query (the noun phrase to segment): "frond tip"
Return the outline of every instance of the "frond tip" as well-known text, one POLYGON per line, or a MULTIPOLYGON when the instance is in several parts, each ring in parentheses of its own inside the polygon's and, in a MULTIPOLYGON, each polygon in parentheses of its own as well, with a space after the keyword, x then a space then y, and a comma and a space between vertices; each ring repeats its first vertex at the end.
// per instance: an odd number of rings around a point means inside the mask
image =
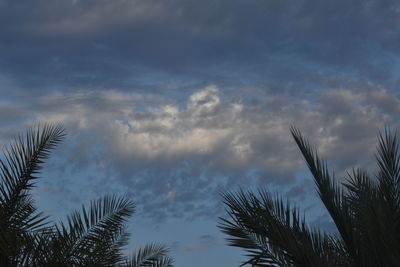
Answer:
POLYGON ((167 248, 161 245, 154 244, 146 245, 146 246, 135 251, 131 258, 128 262, 127 266, 132 267, 172 267, 173 262, 172 258, 167 256, 168 250, 167 248))

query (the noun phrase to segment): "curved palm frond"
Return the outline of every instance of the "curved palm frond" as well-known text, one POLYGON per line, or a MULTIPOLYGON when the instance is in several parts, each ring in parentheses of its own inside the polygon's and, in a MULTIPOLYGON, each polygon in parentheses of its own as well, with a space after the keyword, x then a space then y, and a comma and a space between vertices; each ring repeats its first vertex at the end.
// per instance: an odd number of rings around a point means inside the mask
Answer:
POLYGON ((4 150, 5 158, 0 160, 0 266, 66 266, 131 266, 136 262, 140 262, 141 266, 166 267, 172 266, 172 259, 166 256, 167 249, 162 246, 150 245, 138 251, 131 261, 123 253, 123 248, 128 242, 129 234, 126 230, 127 219, 134 213, 135 204, 127 198, 109 195, 91 202, 89 208, 83 206, 81 211, 75 211, 67 217, 67 222, 56 225, 50 225, 43 214, 37 211, 29 190, 34 187, 37 176, 44 162, 49 156, 52 149, 64 139, 64 128, 60 125, 46 125, 42 127, 30 128, 25 136, 19 136, 9 148, 4 150))
POLYGON ((281 198, 277 197, 273 199, 268 192, 264 190, 260 190, 258 196, 251 192, 244 193, 242 191, 236 194, 229 193, 223 195, 224 201, 228 208, 228 213, 232 221, 222 218, 219 226, 223 232, 233 237, 228 239, 230 245, 244 248, 249 254, 246 255, 251 259, 242 264, 241 266, 248 264, 255 266, 337 266, 333 263, 340 263, 346 266, 346 258, 336 247, 335 243, 340 242, 333 237, 310 228, 306 225, 304 217, 299 216, 299 212, 296 208, 284 203, 281 198))
POLYGON ((56 226, 54 231, 50 234, 51 240, 49 245, 53 254, 49 262, 68 263, 78 265, 91 265, 96 264, 100 266, 113 266, 125 260, 121 248, 127 244, 129 235, 125 230, 126 219, 134 213, 134 204, 128 199, 124 197, 118 197, 114 195, 110 195, 91 202, 90 206, 88 209, 83 206, 81 212, 76 211, 67 217, 67 224, 62 223, 56 226))
POLYGON ((37 126, 28 130, 25 136, 19 136, 10 147, 4 150, 4 159, 0 159, 0 177, 1 181, 0 188, 0 261, 4 264, 15 264, 20 261, 19 257, 27 253, 22 253, 32 240, 29 234, 32 231, 39 231, 46 226, 45 220, 46 218, 42 213, 37 211, 29 192, 35 185, 34 180, 41 169, 45 159, 49 157, 51 151, 57 145, 63 141, 65 135, 63 127, 59 125, 54 126, 45 124, 43 127, 37 126))

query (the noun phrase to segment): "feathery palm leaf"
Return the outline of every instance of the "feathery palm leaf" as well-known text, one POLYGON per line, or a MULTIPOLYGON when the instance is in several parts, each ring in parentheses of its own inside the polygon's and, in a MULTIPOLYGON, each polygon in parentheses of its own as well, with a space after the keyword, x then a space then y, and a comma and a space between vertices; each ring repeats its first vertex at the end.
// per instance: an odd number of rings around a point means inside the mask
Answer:
MULTIPOLYGON (((44 162, 49 156, 51 150, 65 138, 64 130, 61 125, 44 125, 44 127, 31 128, 24 137, 20 135, 10 147, 4 151, 5 157, 0 162, 0 266, 126 266, 132 266, 121 250, 128 242, 129 235, 126 231, 125 223, 134 211, 134 204, 127 198, 110 195, 91 202, 89 208, 82 207, 81 212, 76 211, 67 217, 67 222, 56 225, 50 225, 45 222, 46 217, 36 210, 29 190, 35 186, 34 181, 44 162)), ((172 266, 172 261, 166 254, 166 248, 153 245, 139 251, 139 255, 134 256, 135 260, 144 260, 143 264, 154 264, 141 266, 152 266, 157 267, 172 266)))
POLYGON ((81 265, 96 264, 100 266, 112 266, 123 261, 124 257, 121 252, 121 248, 127 244, 128 239, 128 235, 125 230, 125 223, 128 217, 132 215, 134 211, 134 205, 131 201, 124 197, 106 196, 96 201, 92 201, 88 209, 83 206, 80 214, 77 210, 67 217, 67 224, 62 223, 56 226, 54 231, 50 233, 51 238, 50 243, 46 246, 50 246, 52 255, 48 260, 53 263, 69 263, 72 265, 81 265))
POLYGON ((254 266, 380 266, 397 266, 400 261, 400 162, 399 145, 396 134, 392 134, 387 130, 379 136, 378 152, 376 157, 379 169, 376 181, 372 179, 366 172, 360 169, 355 169, 349 173, 345 183, 337 184, 333 173, 329 171, 326 162, 320 159, 317 153, 303 137, 298 129, 291 127, 291 133, 305 159, 314 179, 320 198, 333 220, 340 236, 329 235, 323 232, 310 229, 298 215, 298 211, 288 204, 284 205, 282 200, 278 196, 273 200, 267 192, 261 191, 258 197, 251 193, 227 194, 223 195, 231 220, 223 219, 220 226, 223 232, 234 237, 228 239, 231 245, 241 247, 248 251, 250 260, 246 262, 254 266))
POLYGON ((0 262, 5 265, 12 264, 16 265, 23 250, 31 240, 29 233, 32 231, 39 231, 45 226, 43 214, 37 211, 33 204, 33 200, 28 191, 34 187, 34 181, 44 162, 49 156, 52 149, 62 141, 65 135, 64 130, 61 125, 52 126, 50 125, 45 125, 42 127, 30 128, 25 136, 19 136, 10 147, 4 150, 5 158, 0 160, 0 177, 1 181, 0 188, 0 262))
POLYGON ((329 172, 326 162, 321 160, 318 155, 318 154, 303 137, 300 131, 292 126, 291 131, 293 137, 305 159, 312 174, 318 190, 318 194, 333 220, 345 244, 347 252, 351 254, 353 258, 357 258, 357 249, 358 245, 352 234, 352 230, 354 223, 353 221, 354 217, 351 213, 350 208, 344 200, 344 191, 336 182, 329 172))
POLYGON ((173 266, 173 259, 167 256, 168 249, 161 245, 154 244, 150 244, 142 248, 140 248, 136 251, 134 253, 128 261, 127 261, 125 266, 130 267, 169 267, 173 266))
POLYGON ((244 193, 242 191, 236 194, 229 193, 223 195, 231 221, 221 218, 221 222, 220 227, 223 232, 233 237, 228 239, 230 245, 244 248, 249 254, 246 255, 251 259, 241 265, 250 264, 256 266, 337 266, 332 263, 341 263, 345 266, 345 257, 335 249, 335 242, 338 242, 333 237, 310 228, 306 225, 304 217, 301 217, 297 209, 283 202, 281 198, 277 197, 273 199, 268 192, 264 190, 260 190, 258 196, 250 192, 244 193))

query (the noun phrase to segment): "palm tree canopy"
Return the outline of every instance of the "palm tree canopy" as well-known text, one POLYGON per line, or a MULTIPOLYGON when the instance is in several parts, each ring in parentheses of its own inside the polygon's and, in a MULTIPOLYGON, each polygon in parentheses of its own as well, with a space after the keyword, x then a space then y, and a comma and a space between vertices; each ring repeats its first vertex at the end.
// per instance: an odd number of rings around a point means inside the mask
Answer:
POLYGON ((128 219, 134 212, 135 205, 126 197, 119 197, 115 195, 108 195, 91 202, 89 207, 82 206, 81 211, 75 211, 68 216, 65 223, 51 224, 43 214, 36 209, 30 190, 35 186, 35 182, 45 160, 49 158, 51 151, 64 140, 66 130, 60 125, 53 125, 47 124, 42 127, 38 126, 29 129, 25 136, 19 136, 10 147, 4 150, 4 159, 0 159, 0 266, 85 266, 168 267, 172 266, 173 260, 167 256, 168 249, 164 246, 152 244, 138 250, 130 257, 125 256, 122 249, 128 244, 129 234, 126 230, 126 223, 128 219))
POLYGON ((362 267, 375 266, 399 266, 400 258, 400 156, 397 135, 387 130, 380 134, 376 157, 378 168, 378 172, 374 178, 361 169, 354 169, 348 173, 344 183, 338 183, 326 163, 310 145, 298 129, 291 127, 291 133, 303 156, 314 179, 319 197, 326 208, 337 228, 338 234, 334 235, 310 227, 306 224, 304 216, 300 216, 299 210, 288 202, 284 202, 280 196, 271 197, 270 193, 265 190, 259 190, 258 194, 250 192, 227 193, 222 195, 230 218, 220 218, 219 228, 229 236, 228 241, 231 246, 241 247, 247 251, 248 260, 241 265, 262 266, 356 266, 362 267))

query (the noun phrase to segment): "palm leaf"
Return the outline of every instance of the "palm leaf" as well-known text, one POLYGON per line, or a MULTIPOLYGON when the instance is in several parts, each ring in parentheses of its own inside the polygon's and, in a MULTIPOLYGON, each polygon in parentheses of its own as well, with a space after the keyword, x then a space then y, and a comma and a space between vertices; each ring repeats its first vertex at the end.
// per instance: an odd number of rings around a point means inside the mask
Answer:
POLYGON ((283 202, 279 196, 272 198, 266 191, 260 191, 259 197, 252 193, 225 194, 224 198, 230 220, 221 218, 221 230, 232 237, 228 239, 230 245, 244 248, 248 253, 249 260, 244 263, 254 266, 357 266, 361 267, 376 266, 397 266, 400 261, 400 162, 399 145, 396 134, 392 134, 387 130, 379 135, 378 151, 376 156, 379 169, 376 181, 372 179, 366 172, 360 169, 354 169, 348 173, 347 178, 342 184, 338 184, 335 180, 334 174, 329 171, 326 162, 320 159, 317 153, 302 136, 298 129, 291 127, 291 133, 305 159, 314 179, 320 197, 337 227, 340 236, 329 235, 315 229, 310 229, 305 223, 304 217, 300 217, 298 210, 283 202))
POLYGON ((295 208, 290 206, 289 203, 285 204, 280 197, 271 198, 270 194, 264 190, 260 190, 258 196, 250 192, 244 193, 242 191, 236 194, 229 193, 223 195, 224 202, 228 208, 227 211, 232 221, 222 218, 219 226, 223 232, 233 237, 228 239, 230 245, 244 248, 249 254, 246 255, 251 259, 241 265, 250 264, 257 266, 336 266, 335 263, 340 263, 346 266, 346 257, 341 252, 337 250, 334 242, 340 242, 333 237, 311 229, 306 225, 304 217, 299 216, 299 211, 295 208))
POLYGON ((172 267, 173 262, 172 258, 167 256, 168 249, 161 245, 154 244, 150 244, 142 248, 140 248, 136 251, 134 253, 124 266, 131 267, 172 267))
POLYGON ((293 137, 305 159, 310 170, 314 178, 317 188, 319 196, 333 220, 343 240, 346 247, 346 251, 351 254, 353 259, 358 259, 362 258, 358 254, 358 249, 359 245, 356 238, 353 234, 354 222, 354 218, 352 215, 351 209, 347 202, 343 201, 345 197, 343 189, 337 184, 334 178, 329 172, 326 162, 320 159, 317 152, 311 147, 307 140, 304 139, 301 132, 292 126, 290 130, 293 137))
POLYGON ((13 262, 18 261, 19 254, 30 241, 29 234, 30 231, 40 231, 45 225, 45 218, 42 213, 36 211, 29 190, 35 186, 34 180, 41 169, 45 159, 49 157, 51 150, 62 141, 65 135, 63 127, 59 125, 54 126, 45 124, 43 127, 37 126, 28 130, 25 136, 19 136, 10 147, 4 150, 4 159, 0 159, 0 256, 3 263, 9 261, 13 262))
POLYGON ((140 263, 140 266, 167 267, 172 266, 172 259, 166 255, 167 249, 162 246, 151 245, 139 250, 130 261, 123 253, 122 249, 128 242, 129 235, 126 231, 126 219, 134 213, 134 205, 128 198, 109 195, 92 202, 88 208, 82 206, 81 212, 76 211, 69 215, 66 222, 51 226, 45 222, 46 217, 41 213, 36 211, 30 191, 35 185, 35 180, 44 162, 49 156, 52 149, 63 140, 65 134, 61 125, 52 126, 47 124, 42 127, 30 128, 25 136, 19 136, 9 148, 4 150, 5 157, 0 162, 0 266, 66 266, 130 266, 134 263, 140 263))
POLYGON ((128 217, 132 215, 134 211, 134 205, 131 201, 124 197, 118 197, 113 194, 91 202, 90 206, 88 209, 83 206, 81 212, 76 211, 67 217, 67 224, 63 223, 56 226, 56 231, 51 232, 52 262, 58 262, 76 264, 97 264, 103 266, 112 266, 125 260, 120 249, 127 244, 128 238, 128 234, 125 230, 125 223, 128 217))

